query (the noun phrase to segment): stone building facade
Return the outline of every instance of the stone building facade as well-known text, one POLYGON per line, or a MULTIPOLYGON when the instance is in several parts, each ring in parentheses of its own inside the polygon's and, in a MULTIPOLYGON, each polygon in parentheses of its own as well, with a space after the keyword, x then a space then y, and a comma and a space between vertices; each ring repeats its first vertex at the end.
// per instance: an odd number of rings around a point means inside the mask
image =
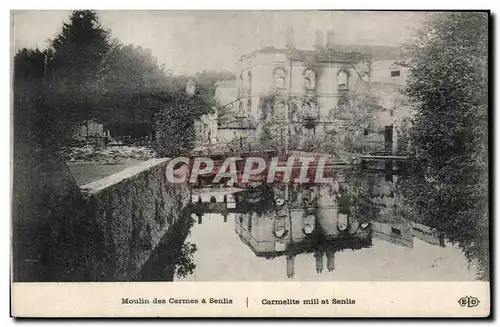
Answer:
POLYGON ((208 114, 202 115, 199 119, 195 121, 196 142, 198 146, 202 146, 206 145, 215 144, 217 141, 218 130, 217 117, 217 111, 212 114, 208 114))
POLYGON ((239 110, 238 102, 238 90, 236 86, 236 81, 232 80, 218 81, 216 85, 215 97, 217 102, 220 114, 218 121, 217 132, 217 142, 220 144, 227 144, 233 142, 238 143, 239 140, 248 139, 253 139, 255 128, 239 110))
POLYGON ((378 113, 375 124, 383 128, 388 127, 392 127, 393 143, 393 149, 394 151, 398 140, 398 133, 407 118, 411 117, 412 113, 406 97, 402 92, 404 89, 408 75, 408 69, 397 64, 395 59, 391 60, 378 60, 373 62, 372 66, 370 82, 371 88, 373 93, 385 110, 378 113))
POLYGON ((344 105, 351 94, 360 91, 360 85, 369 69, 370 57, 358 52, 339 52, 333 43, 333 33, 329 32, 324 46, 319 33, 315 50, 303 50, 295 48, 293 40, 293 31, 289 31, 286 48, 268 47, 256 50, 249 54, 241 57, 237 62, 237 68, 238 112, 246 117, 250 116, 258 121, 269 124, 271 129, 281 135, 289 136, 284 139, 290 140, 290 136, 299 135, 304 138, 320 135, 335 122, 331 121, 331 114, 340 105, 344 105))
POLYGON ((364 97, 374 97, 384 109, 376 113, 375 125, 377 130, 371 132, 379 136, 380 141, 395 135, 393 126, 407 113, 404 97, 398 91, 404 86, 407 72, 394 63, 398 56, 397 52, 385 47, 363 47, 335 45, 332 31, 327 32, 326 44, 321 38, 322 33, 317 33, 315 50, 304 50, 295 48, 293 40, 293 31, 289 31, 286 48, 267 47, 256 50, 239 58, 236 64, 237 69, 234 98, 230 102, 235 116, 258 122, 256 135, 258 135, 262 126, 267 125, 277 135, 284 135, 287 142, 322 136, 330 129, 340 130, 350 123, 335 118, 338 113, 358 99, 364 97))
POLYGON ((110 131, 105 128, 104 125, 95 119, 91 119, 79 123, 75 125, 72 131, 72 142, 83 143, 102 145, 100 146, 107 144, 111 139, 110 131))

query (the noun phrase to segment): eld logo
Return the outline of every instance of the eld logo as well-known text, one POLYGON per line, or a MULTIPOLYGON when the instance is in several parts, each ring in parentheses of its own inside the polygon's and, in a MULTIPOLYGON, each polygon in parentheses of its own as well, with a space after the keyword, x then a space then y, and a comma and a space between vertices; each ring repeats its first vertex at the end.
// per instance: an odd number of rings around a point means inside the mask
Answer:
POLYGON ((458 302, 462 307, 474 307, 478 306, 480 302, 476 297, 466 296, 459 299, 458 302))

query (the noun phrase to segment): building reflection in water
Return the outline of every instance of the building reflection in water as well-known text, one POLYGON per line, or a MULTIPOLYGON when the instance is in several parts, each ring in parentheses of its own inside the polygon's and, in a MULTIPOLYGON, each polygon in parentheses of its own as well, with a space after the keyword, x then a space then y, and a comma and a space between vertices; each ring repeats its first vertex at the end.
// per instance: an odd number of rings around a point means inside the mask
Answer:
POLYGON ((412 248, 414 235, 431 244, 444 245, 430 229, 422 225, 415 224, 396 216, 391 211, 394 200, 391 186, 386 185, 372 193, 372 208, 380 213, 375 220, 372 216, 369 220, 355 220, 351 203, 347 199, 346 184, 338 183, 331 186, 281 186, 265 187, 259 190, 247 190, 236 195, 243 203, 247 197, 261 197, 254 207, 259 209, 235 213, 235 231, 241 241, 251 249, 256 256, 272 259, 279 257, 286 257, 286 273, 289 278, 293 278, 295 271, 295 258, 298 254, 310 253, 314 258, 316 272, 320 274, 324 272, 326 263, 326 271, 331 272, 335 271, 335 253, 349 249, 354 250, 371 247, 373 238, 402 246, 412 248))
POLYGON ((394 186, 393 181, 380 176, 362 177, 363 185, 360 189, 363 198, 352 200, 353 188, 361 186, 341 177, 331 185, 264 185, 232 194, 216 195, 206 194, 193 196, 192 212, 197 218, 198 225, 203 223, 204 214, 215 213, 222 214, 226 223, 229 212, 235 214, 235 231, 241 241, 253 251, 256 256, 270 259, 285 257, 287 277, 293 278, 295 271, 295 256, 305 253, 314 257, 315 269, 318 274, 335 271, 335 254, 348 249, 355 250, 371 247, 374 238, 408 248, 413 248, 413 237, 417 237, 431 244, 444 246, 444 240, 436 235, 429 227, 408 221, 397 215, 395 211, 394 186))
POLYGON ((219 192, 214 191, 213 193, 208 192, 201 194, 192 195, 191 203, 192 202, 190 209, 192 217, 196 220, 198 224, 203 224, 203 220, 206 214, 213 213, 222 214, 224 223, 227 223, 228 219, 228 215, 233 212, 236 207, 235 200, 233 194, 226 194, 219 192))
MULTIPOLYGON (((346 248, 357 249, 371 245, 371 237, 369 225, 365 223, 362 228, 357 222, 349 220, 346 214, 339 213, 335 198, 328 189, 319 187, 297 187, 293 189, 289 186, 266 188, 263 192, 262 204, 260 212, 252 211, 235 214, 235 231, 243 242, 258 256, 270 259, 281 256, 286 256, 286 271, 289 278, 293 278, 295 256, 301 253, 311 253, 315 258, 317 273, 322 273, 324 268, 324 255, 326 258, 328 271, 333 271, 335 267, 334 262, 335 252, 341 251, 346 248), (267 196, 272 198, 272 201, 266 201, 266 191, 273 194, 267 196)), ((237 195, 239 198, 243 198, 253 191, 248 190, 237 195)))

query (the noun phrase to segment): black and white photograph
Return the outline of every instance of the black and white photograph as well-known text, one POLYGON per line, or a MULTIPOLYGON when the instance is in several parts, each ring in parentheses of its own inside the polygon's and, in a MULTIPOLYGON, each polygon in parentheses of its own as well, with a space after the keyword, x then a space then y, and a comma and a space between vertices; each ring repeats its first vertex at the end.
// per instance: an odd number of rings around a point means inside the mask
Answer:
MULTIPOLYGON (((489 59, 490 11, 222 10, 77 10, 11 10, 11 141, 12 155, 11 280, 14 284, 97 283, 103 287, 111 283, 186 284, 202 282, 271 282, 300 283, 367 282, 481 282, 488 286, 490 280, 489 59)), ((457 310, 489 304, 490 298, 467 293, 453 300, 457 310)), ((143 306, 149 300, 122 293, 116 302, 143 306)), ((346 295, 337 300, 345 307, 361 301, 346 295)), ((270 294, 256 300, 256 304, 273 305, 270 294)), ((248 309, 254 298, 242 295, 248 309)), ((230 305, 234 300, 225 298, 213 300, 230 305)))

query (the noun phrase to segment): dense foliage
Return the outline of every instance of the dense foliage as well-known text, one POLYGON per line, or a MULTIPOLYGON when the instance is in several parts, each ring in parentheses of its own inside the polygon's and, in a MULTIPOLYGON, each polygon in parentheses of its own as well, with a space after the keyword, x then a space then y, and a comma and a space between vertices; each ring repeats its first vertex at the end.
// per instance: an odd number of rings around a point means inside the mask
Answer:
POLYGON ((407 134, 410 146, 406 151, 410 157, 406 168, 408 172, 398 185, 398 189, 403 193, 406 203, 425 224, 435 228, 461 247, 469 261, 479 265, 479 278, 489 279, 488 250, 489 240, 488 175, 488 18, 486 13, 457 12, 435 14, 426 23, 415 38, 408 43, 405 64, 410 70, 406 93, 416 113, 407 134))
POLYGON ((63 24, 61 32, 50 40, 48 50, 21 49, 14 57, 14 67, 15 131, 17 140, 57 148, 68 144, 75 125, 86 120, 95 119, 105 125, 113 137, 125 135, 135 137, 154 136, 157 129, 161 129, 160 136, 167 133, 180 137, 186 133, 186 140, 173 140, 167 144, 159 144, 162 140, 157 141, 161 156, 193 145, 191 138, 194 133, 194 121, 202 115, 212 111, 215 83, 220 74, 212 72, 202 72, 191 78, 187 76, 174 76, 152 56, 151 50, 122 44, 111 38, 110 32, 102 28, 96 12, 87 10, 72 11, 68 23, 63 24), (196 98, 186 102, 185 83, 192 78, 197 84, 196 98))
POLYGON ((108 34, 99 24, 96 14, 91 11, 74 11, 71 16, 69 22, 63 24, 61 32, 49 42, 49 48, 43 52, 37 49, 33 50, 24 49, 17 53, 14 60, 14 108, 16 128, 16 135, 24 140, 41 144, 47 147, 57 146, 64 142, 73 122, 83 120, 93 116, 96 109, 95 102, 98 94, 97 90, 96 77, 99 71, 101 62, 109 49, 108 34))

